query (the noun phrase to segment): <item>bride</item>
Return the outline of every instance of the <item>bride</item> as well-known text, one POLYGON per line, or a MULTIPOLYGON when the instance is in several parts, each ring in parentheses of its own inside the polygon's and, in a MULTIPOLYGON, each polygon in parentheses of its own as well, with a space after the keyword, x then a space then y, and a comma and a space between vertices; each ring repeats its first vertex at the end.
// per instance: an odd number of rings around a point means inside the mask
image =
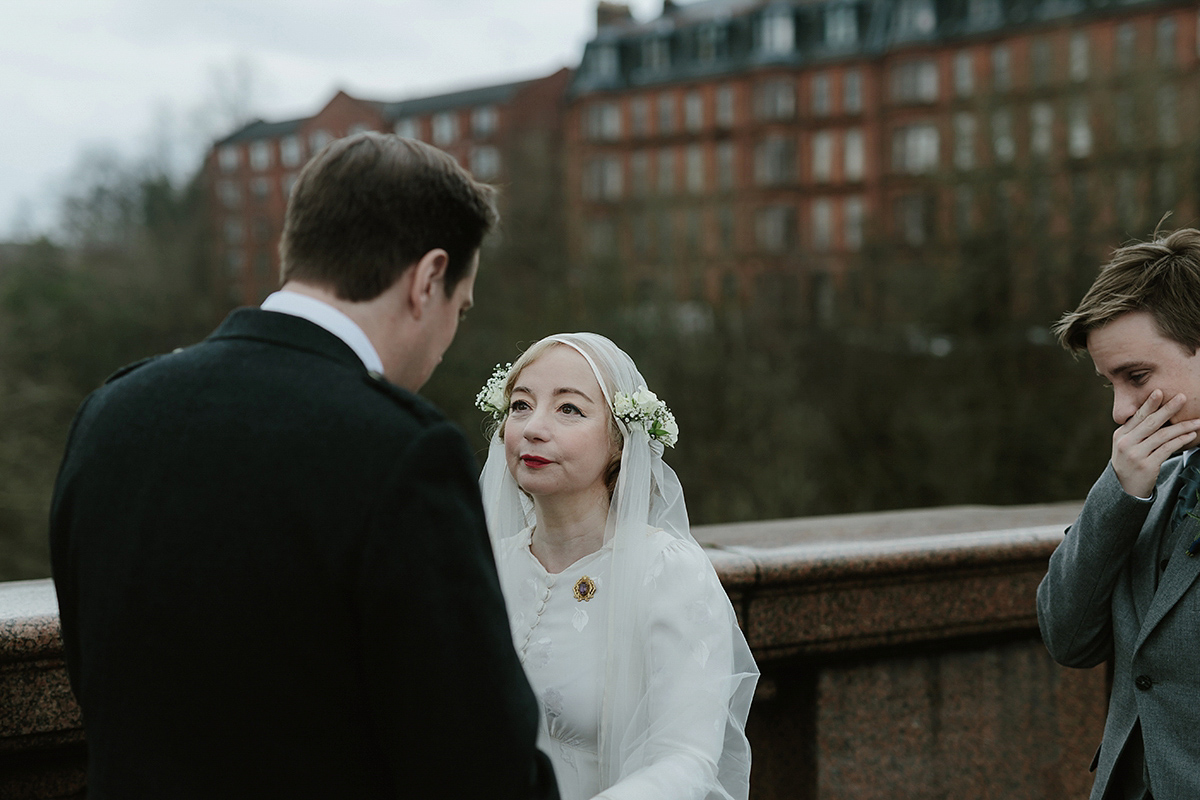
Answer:
POLYGON ((498 369, 476 401, 498 421, 481 479, 484 501, 516 648, 540 705, 539 747, 551 757, 563 800, 747 798, 751 755, 743 729, 758 673, 731 606, 706 555, 691 536, 680 483, 661 455, 679 435, 672 414, 648 388, 630 357, 601 335, 581 333, 551 336, 534 344, 511 366, 498 369))

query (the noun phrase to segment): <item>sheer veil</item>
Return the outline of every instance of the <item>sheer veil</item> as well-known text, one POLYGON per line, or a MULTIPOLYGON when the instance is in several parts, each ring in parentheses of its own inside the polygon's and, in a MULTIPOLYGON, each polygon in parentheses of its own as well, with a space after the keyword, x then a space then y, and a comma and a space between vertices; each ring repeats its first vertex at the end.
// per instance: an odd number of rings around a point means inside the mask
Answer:
MULTIPOLYGON (((604 593, 610 606, 604 689, 599 736, 600 786, 636 785, 650 796, 669 798, 747 798, 751 753, 743 730, 759 672, 711 564, 691 535, 682 488, 674 471, 663 460, 663 444, 650 438, 642 427, 616 420, 623 437, 621 467, 607 518, 605 541, 613 546, 611 585, 604 593), (670 647, 646 634, 647 613, 670 604, 685 609, 685 620, 670 647), (673 554, 664 566, 664 548, 673 554)), ((503 442, 494 434, 480 482, 498 566, 513 549, 506 541, 534 524, 532 501, 519 489, 505 463, 503 442)), ((596 334, 575 332, 546 338, 574 349, 587 359, 611 408, 616 392, 633 394, 647 385, 630 357, 608 339, 596 334)))

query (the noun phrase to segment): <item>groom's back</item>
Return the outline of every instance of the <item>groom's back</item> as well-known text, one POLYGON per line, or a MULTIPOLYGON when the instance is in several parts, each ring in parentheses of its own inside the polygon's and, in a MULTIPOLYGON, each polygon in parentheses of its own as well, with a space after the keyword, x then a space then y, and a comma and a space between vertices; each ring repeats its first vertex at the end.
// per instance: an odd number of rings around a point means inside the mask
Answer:
MULTIPOLYGON (((372 622, 362 594, 370 591, 368 529, 411 441, 447 428, 430 408, 345 366, 304 352, 246 339, 213 340, 133 370, 94 394, 80 413, 60 476, 52 535, 69 661, 86 667, 74 678, 90 737, 89 797, 340 796, 351 791, 370 797, 397 794, 376 715, 387 712, 361 659, 372 622)), ((418 539, 435 532, 397 529, 394 536, 418 539)), ((412 579, 412 594, 420 595, 420 579, 412 579)), ((403 627, 385 634, 403 639, 403 627)))

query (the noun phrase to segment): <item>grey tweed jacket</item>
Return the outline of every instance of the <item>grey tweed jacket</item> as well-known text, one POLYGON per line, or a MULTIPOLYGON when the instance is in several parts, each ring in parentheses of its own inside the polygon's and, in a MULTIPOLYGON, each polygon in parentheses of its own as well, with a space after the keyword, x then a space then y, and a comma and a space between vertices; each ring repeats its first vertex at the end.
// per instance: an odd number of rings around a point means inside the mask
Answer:
POLYGON ((1067 667, 1088 668, 1113 659, 1113 685, 1102 743, 1093 766, 1097 770, 1091 800, 1103 798, 1113 775, 1114 766, 1137 720, 1141 721, 1149 779, 1155 798, 1200 798, 1200 583, 1200 557, 1189 557, 1187 547, 1200 532, 1200 521, 1186 517, 1169 550, 1160 548, 1183 460, 1177 456, 1163 464, 1152 501, 1141 501, 1124 492, 1110 464, 1089 493, 1083 509, 1050 560, 1049 572, 1038 588, 1037 604, 1041 633, 1052 658, 1067 667), (1170 558, 1166 569, 1156 578, 1161 560, 1170 558))

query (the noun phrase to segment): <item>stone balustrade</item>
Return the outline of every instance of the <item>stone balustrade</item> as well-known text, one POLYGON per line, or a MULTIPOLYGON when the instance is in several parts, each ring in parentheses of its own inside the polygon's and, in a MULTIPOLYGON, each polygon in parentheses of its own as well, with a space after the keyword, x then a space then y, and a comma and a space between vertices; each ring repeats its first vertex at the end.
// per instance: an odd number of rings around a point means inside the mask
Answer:
MULTIPOLYGON (((1103 731, 1108 682, 1104 669, 1068 670, 1052 663, 1036 631, 1035 592, 1050 555, 1079 507, 1076 503, 1021 507, 966 507, 836 516, 699 527, 693 533, 707 548, 728 590, 763 673, 748 729, 754 752, 752 797, 764 800, 868 800, 960 797, 1054 799, 1086 796, 1092 779, 1086 768, 1103 731)), ((82 797, 86 754, 80 719, 63 668, 53 588, 49 580, 0 584, 0 798, 82 797)))

